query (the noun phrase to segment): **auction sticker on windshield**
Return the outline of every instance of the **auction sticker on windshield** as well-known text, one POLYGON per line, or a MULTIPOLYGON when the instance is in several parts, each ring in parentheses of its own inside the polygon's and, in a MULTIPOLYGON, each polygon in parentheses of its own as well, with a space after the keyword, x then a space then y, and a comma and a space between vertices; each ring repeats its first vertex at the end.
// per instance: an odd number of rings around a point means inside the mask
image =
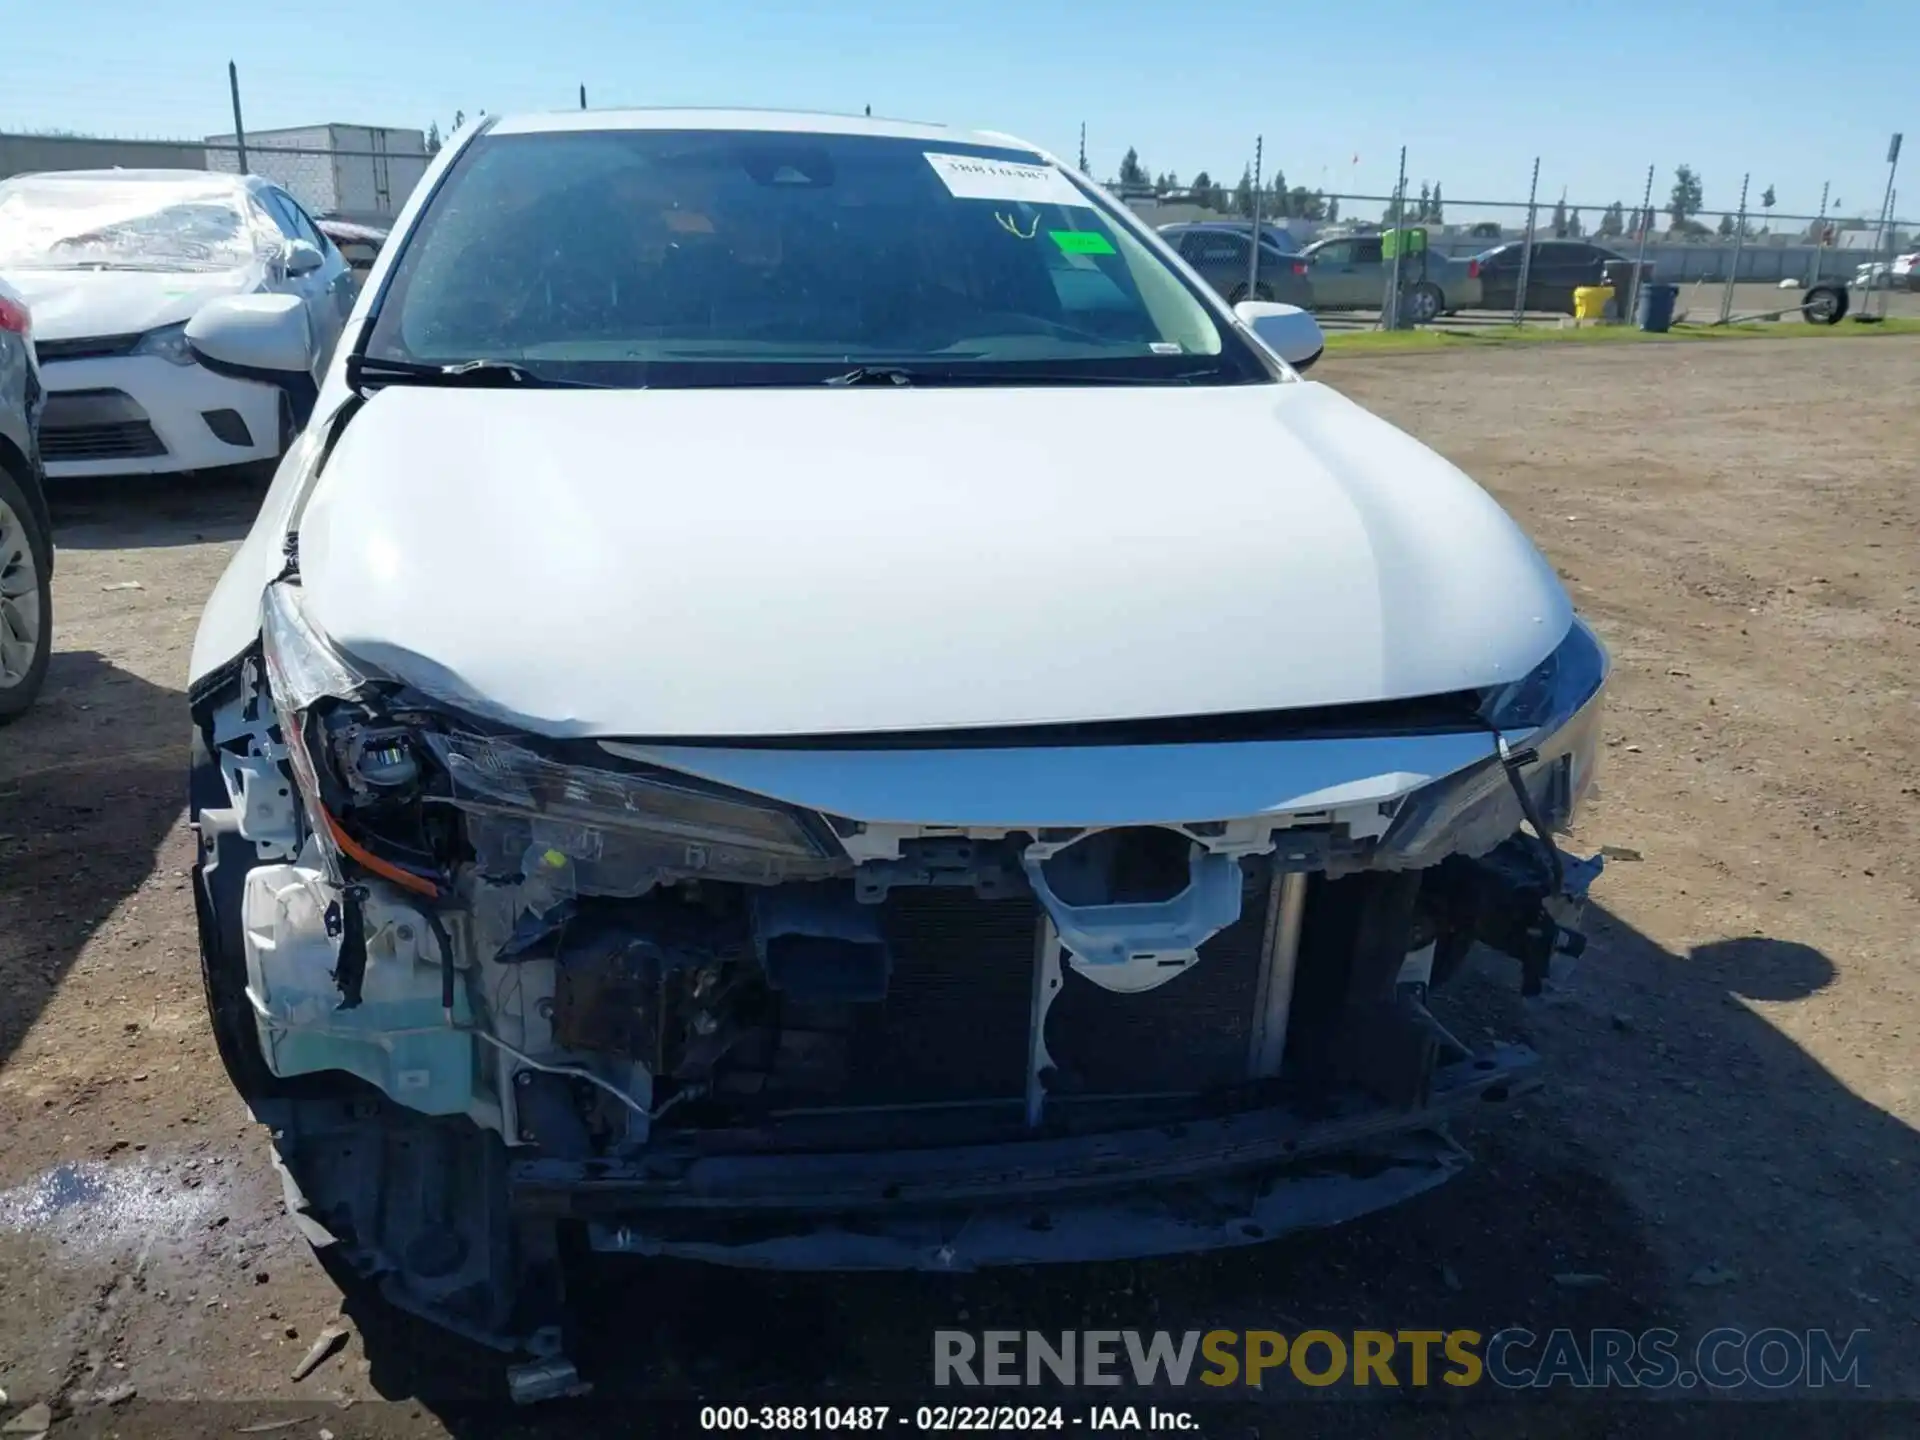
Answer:
POLYGON ((1044 205, 1091 206, 1091 202, 1056 168, 1043 164, 1029 164, 940 152, 924 152, 928 161, 951 194, 957 198, 984 199, 1044 205))

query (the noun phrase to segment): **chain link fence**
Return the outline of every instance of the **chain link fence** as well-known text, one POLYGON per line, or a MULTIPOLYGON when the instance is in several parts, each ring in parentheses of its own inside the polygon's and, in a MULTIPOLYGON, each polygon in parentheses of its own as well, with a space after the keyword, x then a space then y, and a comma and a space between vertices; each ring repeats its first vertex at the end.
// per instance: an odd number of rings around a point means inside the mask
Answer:
POLYGON ((379 224, 392 222, 432 158, 423 131, 376 127, 325 125, 239 136, 231 134, 195 141, 40 135, 0 134, 0 176, 50 170, 137 168, 190 169, 264 176, 288 191, 309 214, 379 224))

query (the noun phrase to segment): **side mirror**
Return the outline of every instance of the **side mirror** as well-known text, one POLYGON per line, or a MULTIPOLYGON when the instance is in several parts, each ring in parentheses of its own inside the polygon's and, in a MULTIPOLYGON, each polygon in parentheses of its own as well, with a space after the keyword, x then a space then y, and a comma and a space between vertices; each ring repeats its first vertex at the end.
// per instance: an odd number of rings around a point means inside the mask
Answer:
POLYGON ((1319 359, 1324 349, 1325 337, 1313 315, 1297 306, 1269 302, 1243 301, 1234 306, 1235 314, 1265 346, 1297 371, 1306 371, 1319 359))
POLYGON ((187 324, 185 334, 189 349, 204 368, 224 376, 272 385, 288 393, 296 425, 304 425, 317 399, 317 386, 311 373, 314 351, 305 304, 298 295, 256 294, 218 298, 204 305, 187 324))
POLYGON ((326 259, 321 251, 309 241, 294 239, 287 242, 283 254, 284 273, 289 277, 295 278, 309 274, 321 268, 326 259))

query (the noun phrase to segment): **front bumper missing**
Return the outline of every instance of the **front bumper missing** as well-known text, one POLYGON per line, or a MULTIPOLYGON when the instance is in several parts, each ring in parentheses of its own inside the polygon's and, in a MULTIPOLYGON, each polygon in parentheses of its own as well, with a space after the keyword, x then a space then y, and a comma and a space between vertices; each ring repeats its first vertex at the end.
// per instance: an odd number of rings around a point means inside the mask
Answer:
POLYGON ((1374 1105, 1312 1119, 1278 1108, 1141 1129, 985 1145, 864 1153, 694 1154, 658 1137, 646 1156, 629 1161, 518 1160, 508 1165, 508 1205, 518 1217, 590 1221, 590 1240, 601 1250, 774 1268, 963 1270, 989 1265, 1108 1259, 1187 1252, 1256 1242, 1290 1230, 1339 1222, 1392 1204, 1450 1178, 1467 1159, 1441 1128, 1461 1111, 1533 1089, 1536 1056, 1524 1047, 1508 1046, 1436 1070, 1429 1104, 1411 1112, 1374 1105))

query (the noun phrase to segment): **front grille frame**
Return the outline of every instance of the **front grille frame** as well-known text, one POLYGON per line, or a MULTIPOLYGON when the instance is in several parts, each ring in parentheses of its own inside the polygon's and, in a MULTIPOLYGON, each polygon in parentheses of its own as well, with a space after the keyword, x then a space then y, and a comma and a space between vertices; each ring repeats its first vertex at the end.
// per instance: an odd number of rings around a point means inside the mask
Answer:
POLYGON ((43 463, 52 464, 161 458, 170 453, 149 420, 137 420, 94 425, 41 429, 40 448, 43 463))
POLYGON ((119 335, 75 337, 63 339, 36 339, 35 348, 37 358, 42 365, 77 360, 124 357, 133 353, 144 336, 141 332, 119 335))

